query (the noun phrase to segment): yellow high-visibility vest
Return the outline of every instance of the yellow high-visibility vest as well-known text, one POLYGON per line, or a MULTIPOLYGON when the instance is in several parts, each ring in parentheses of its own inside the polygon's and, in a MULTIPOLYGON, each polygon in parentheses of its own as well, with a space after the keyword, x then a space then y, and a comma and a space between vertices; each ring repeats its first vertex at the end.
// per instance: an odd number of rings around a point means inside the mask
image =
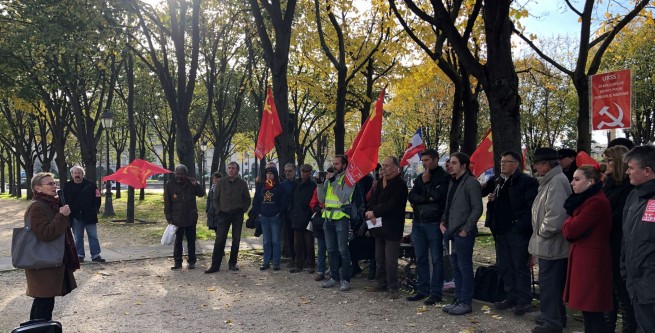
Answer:
MULTIPOLYGON (((338 197, 334 192, 330 181, 328 183, 325 200, 325 209, 323 210, 322 217, 329 220, 336 220, 344 218, 348 218, 351 217, 340 209, 345 204, 350 204, 352 199, 352 193, 347 203, 342 203, 338 197)), ((343 180, 344 176, 342 173, 337 179, 337 184, 343 187, 343 180)))

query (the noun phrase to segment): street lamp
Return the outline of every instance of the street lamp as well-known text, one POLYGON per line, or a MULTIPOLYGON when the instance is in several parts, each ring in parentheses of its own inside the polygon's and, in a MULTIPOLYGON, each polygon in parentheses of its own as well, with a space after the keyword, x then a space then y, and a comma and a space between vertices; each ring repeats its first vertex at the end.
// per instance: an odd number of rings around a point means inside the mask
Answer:
MULTIPOLYGON (((106 162, 106 174, 109 175, 109 166, 110 162, 109 157, 109 137, 108 135, 113 123, 113 119, 111 113, 105 111, 102 116, 101 121, 102 126, 106 131, 106 145, 107 149, 106 162)), ((103 215, 105 217, 111 216, 115 216, 112 201, 111 182, 107 180, 106 184, 105 203, 105 207, 103 215)))
POLYGON ((204 191, 205 187, 205 174, 204 170, 205 158, 205 153, 208 147, 206 141, 202 141, 200 146, 201 150, 201 185, 204 191))
POLYGON ((245 167, 242 172, 243 172, 244 176, 245 174, 245 173, 248 169, 249 160, 249 156, 248 152, 245 152, 245 167))

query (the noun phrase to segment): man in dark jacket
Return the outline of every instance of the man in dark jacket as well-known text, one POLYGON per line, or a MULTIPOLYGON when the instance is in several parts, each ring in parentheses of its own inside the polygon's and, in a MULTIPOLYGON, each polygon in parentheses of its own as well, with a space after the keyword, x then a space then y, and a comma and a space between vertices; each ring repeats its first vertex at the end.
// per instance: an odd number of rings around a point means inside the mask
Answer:
MULTIPOLYGON (((288 264, 287 268, 292 268, 295 266, 296 258, 296 253, 294 247, 294 231, 291 225, 291 221, 289 215, 289 202, 287 202, 287 207, 281 212, 282 224, 281 238, 282 240, 282 255, 291 259, 288 264)), ((295 164, 291 163, 286 163, 283 170, 284 178, 280 184, 284 191, 287 198, 290 198, 294 187, 299 181, 296 177, 296 173, 297 169, 295 164)))
POLYGON ((651 145, 636 146, 626 154, 624 159, 628 166, 627 173, 631 182, 635 187, 626 200, 623 216, 623 236, 621 260, 621 275, 626 281, 626 286, 632 300, 637 322, 643 332, 655 332, 655 203, 655 146, 651 145))
POLYGON ((443 236, 438 228, 444 211, 448 185, 451 178, 438 164, 439 155, 435 149, 428 149, 421 153, 422 164, 425 171, 416 178, 408 198, 413 208, 414 215, 411 235, 417 262, 416 267, 418 282, 417 294, 407 298, 408 301, 418 301, 430 296, 425 302, 426 305, 433 305, 441 301, 444 276, 443 243, 443 236), (432 277, 430 277, 430 264, 432 268, 432 277), (427 261, 430 253, 431 262, 427 261))
POLYGON ((559 165, 560 165, 564 174, 570 182, 572 181, 574 172, 577 170, 576 159, 577 152, 575 150, 568 148, 563 148, 558 150, 559 161, 559 165))
POLYGON ((82 167, 75 165, 70 170, 72 180, 68 181, 63 187, 64 197, 71 210, 70 220, 73 231, 77 253, 80 262, 83 262, 85 257, 84 240, 84 231, 87 231, 89 245, 91 256, 93 262, 106 262, 100 255, 101 251, 98 237, 97 226, 98 219, 97 216, 101 203, 101 195, 94 182, 84 179, 85 171, 82 167))
POLYGON ((306 228, 311 218, 313 212, 310 208, 310 202, 317 184, 309 178, 311 178, 312 167, 307 164, 303 164, 300 168, 301 175, 299 180, 295 184, 291 192, 291 198, 289 206, 288 218, 294 234, 293 238, 294 242, 294 251, 296 256, 295 267, 291 268, 290 273, 302 272, 305 265, 309 267, 310 273, 314 272, 315 263, 314 254, 314 241, 313 233, 306 228))
POLYGON ((366 212, 365 216, 373 225, 382 223, 381 227, 371 228, 371 232, 375 238, 376 278, 376 290, 389 290, 389 298, 396 300, 399 296, 399 290, 397 274, 398 270, 398 260, 401 240, 403 235, 405 214, 405 208, 408 192, 407 187, 400 173, 400 165, 397 158, 391 156, 385 158, 382 163, 383 179, 377 184, 377 188, 369 203, 370 210, 366 212))
POLYGON ((165 217, 168 223, 176 226, 177 228, 174 246, 174 258, 175 264, 170 269, 175 270, 182 268, 183 254, 182 242, 185 235, 187 240, 188 258, 187 260, 189 269, 194 269, 197 260, 196 255, 196 228, 198 217, 198 212, 196 200, 196 196, 201 197, 205 195, 204 189, 200 185, 195 179, 187 176, 188 170, 186 166, 181 164, 175 167, 175 178, 169 181, 166 185, 164 191, 164 203, 165 217))
POLYGON ((244 214, 248 209, 251 203, 251 199, 247 183, 238 176, 239 168, 239 164, 235 162, 229 162, 227 169, 228 176, 224 178, 219 179, 215 187, 212 204, 217 212, 216 237, 212 255, 212 261, 211 266, 204 272, 207 274, 218 272, 225 253, 225 247, 228 233, 231 225, 232 229, 232 241, 229 261, 228 264, 229 270, 235 271, 239 270, 237 263, 239 247, 242 230, 244 214))
POLYGON ((536 179, 522 173, 521 155, 514 151, 508 151, 501 154, 501 165, 500 174, 492 178, 485 186, 482 192, 483 197, 488 195, 487 213, 485 225, 490 228, 495 237, 496 251, 496 260, 499 273, 504 282, 504 286, 507 296, 505 300, 495 303, 495 307, 500 310, 512 308, 515 315, 524 315, 530 308, 532 299, 529 263, 528 245, 532 231, 531 218, 531 208, 538 189, 538 184, 536 179))

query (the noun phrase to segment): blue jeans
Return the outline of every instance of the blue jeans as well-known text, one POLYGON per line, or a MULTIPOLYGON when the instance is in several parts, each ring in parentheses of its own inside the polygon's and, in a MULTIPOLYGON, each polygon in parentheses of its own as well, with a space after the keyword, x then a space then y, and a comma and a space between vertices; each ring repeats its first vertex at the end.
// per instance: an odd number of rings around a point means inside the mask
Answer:
POLYGON ((315 237, 316 242, 317 246, 317 251, 318 251, 316 259, 316 272, 319 273, 325 274, 326 270, 326 254, 327 250, 325 238, 323 237, 315 237))
POLYGON ((259 219, 261 224, 263 236, 263 243, 264 253, 263 264, 266 265, 270 264, 271 257, 274 266, 279 266, 281 258, 281 227, 282 221, 279 215, 268 217, 260 215, 259 219))
POLYGON ((441 298, 442 294, 444 275, 443 246, 443 236, 439 228, 439 223, 421 223, 414 220, 411 233, 412 241, 416 258, 416 270, 418 281, 418 285, 417 292, 422 295, 428 295, 441 298), (430 278, 430 264, 432 267, 432 275, 430 278), (431 261, 430 263, 428 253, 430 254, 431 261))
POLYGON ((98 237, 97 228, 97 224, 84 224, 82 220, 77 219, 73 218, 72 221, 73 221, 72 226, 75 242, 78 257, 84 259, 85 255, 84 242, 84 231, 86 230, 88 236, 88 240, 91 254, 92 258, 95 258, 99 256, 101 251, 99 242, 98 237))
POLYGON ((349 230, 350 226, 350 222, 348 218, 344 218, 337 220, 325 220, 324 227, 325 239, 328 253, 330 268, 331 279, 332 278, 338 281, 342 279, 346 281, 350 281, 350 253, 348 243, 349 230), (341 277, 339 273, 340 262, 343 263, 341 270, 341 277))
POLYGON ((458 301, 465 304, 471 305, 475 287, 472 257, 475 240, 475 233, 467 234, 467 237, 460 237, 459 235, 455 235, 452 248, 453 252, 450 256, 450 260, 453 272, 455 287, 455 295, 458 301))

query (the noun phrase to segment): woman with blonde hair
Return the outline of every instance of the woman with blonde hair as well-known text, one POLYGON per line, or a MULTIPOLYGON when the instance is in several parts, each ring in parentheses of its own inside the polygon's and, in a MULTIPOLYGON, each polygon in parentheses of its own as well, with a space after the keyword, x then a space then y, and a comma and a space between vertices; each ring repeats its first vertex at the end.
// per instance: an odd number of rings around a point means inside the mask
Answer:
POLYGON ((616 327, 617 315, 620 310, 622 316, 623 326, 622 332, 629 333, 635 332, 637 328, 634 312, 629 295, 627 291, 625 283, 621 277, 620 270, 620 262, 622 231, 622 216, 626 198, 633 187, 626 174, 627 165, 622 158, 629 150, 624 146, 618 145, 606 149, 603 154, 603 161, 606 166, 605 175, 605 180, 603 191, 608 199, 612 212, 612 226, 609 240, 612 263, 613 291, 613 299, 614 309, 606 314, 606 318, 610 330, 614 331, 616 327))
POLYGON ((26 294, 34 298, 30 315, 30 320, 36 319, 51 320, 56 296, 64 296, 77 287, 73 271, 79 268, 79 262, 75 251, 71 228, 68 217, 70 210, 69 205, 59 206, 59 198, 57 198, 57 185, 51 173, 41 173, 35 174, 30 182, 34 195, 25 213, 25 220, 29 222, 32 231, 38 240, 45 242, 52 241, 64 234, 66 243, 63 259, 63 265, 54 268, 32 269, 25 269, 27 288, 26 294))

